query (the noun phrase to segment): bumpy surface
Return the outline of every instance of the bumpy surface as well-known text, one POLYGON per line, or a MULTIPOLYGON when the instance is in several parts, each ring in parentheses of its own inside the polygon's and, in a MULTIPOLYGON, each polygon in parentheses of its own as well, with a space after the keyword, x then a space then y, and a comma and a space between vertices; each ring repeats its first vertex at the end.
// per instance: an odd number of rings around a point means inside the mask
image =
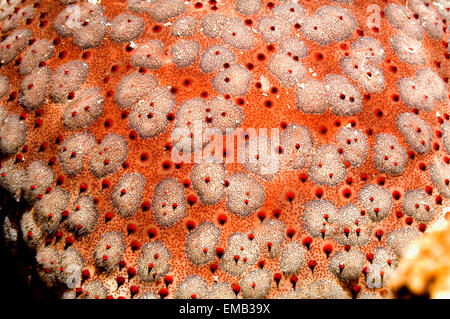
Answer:
MULTIPOLYGON (((393 296, 388 285, 412 241, 444 217, 450 203, 450 118, 449 97, 450 55, 448 26, 450 5, 449 0, 366 1, 193 0, 63 1, 2 1, 0 11, 1 38, 0 49, 0 185, 2 189, 2 225, 4 241, 16 255, 31 254, 34 277, 62 298, 373 298, 393 296), (214 132, 239 136, 243 142, 230 148, 212 142, 214 132), (236 161, 238 150, 249 150, 262 143, 272 151, 268 157, 259 152, 236 161), (212 156, 207 164, 186 160, 185 155, 195 157, 203 150, 212 156), (259 128, 267 128, 267 136, 256 136, 259 128)), ((421 247, 432 261, 432 237, 421 247)), ((409 285, 415 293, 424 293, 421 280, 409 285)), ((404 267, 403 276, 418 272, 404 267)))

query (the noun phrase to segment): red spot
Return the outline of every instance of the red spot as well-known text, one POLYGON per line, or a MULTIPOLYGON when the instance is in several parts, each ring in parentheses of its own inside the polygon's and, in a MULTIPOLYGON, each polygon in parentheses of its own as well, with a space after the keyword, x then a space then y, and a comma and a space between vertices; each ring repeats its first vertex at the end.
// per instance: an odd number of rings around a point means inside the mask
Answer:
MULTIPOLYGON (((83 292, 82 288, 76 288, 75 293, 76 291, 76 295, 77 297, 81 295, 83 292)), ((88 291, 87 293, 86 291, 86 295, 89 295, 88 291)))
POLYGON ((287 235, 291 240, 295 234, 296 233, 294 229, 290 228, 292 229, 288 229, 287 231, 287 235))
POLYGON ((381 241, 381 237, 383 236, 383 231, 381 230, 376 230, 375 234, 378 240, 381 241))
POLYGON ((175 119, 175 115, 173 113, 169 113, 167 116, 167 120, 169 121, 173 121, 175 119))
POLYGON ((282 274, 280 273, 275 273, 273 278, 276 283, 277 287, 278 287, 280 280, 281 282, 282 274))
POLYGON ((218 220, 219 224, 223 226, 227 221, 227 216, 225 214, 221 214, 218 216, 218 220))
POLYGON ((398 72, 397 71, 397 67, 393 65, 392 64, 389 68, 390 71, 394 73, 398 72))
POLYGON ((343 190, 343 193, 342 193, 345 198, 350 198, 351 194, 352 194, 350 189, 348 188, 347 188, 343 190))
POLYGON ((405 223, 408 225, 411 225, 413 221, 414 220, 410 217, 408 217, 405 219, 405 223))
POLYGON ((55 142, 55 144, 60 144, 62 142, 63 138, 60 134, 56 139, 55 142))
POLYGON ((131 242, 131 248, 133 252, 139 249, 140 249, 140 243, 136 240, 135 240, 131 242))
POLYGON ((88 188, 88 185, 86 183, 82 183, 81 185, 80 183, 80 193, 86 192, 88 188))
POLYGON ((112 120, 108 119, 106 119, 104 123, 104 127, 106 128, 110 128, 112 125, 112 120))
POLYGON ((142 153, 141 152, 139 159, 140 157, 140 161, 142 162, 146 162, 149 158, 149 154, 146 152, 142 153))
POLYGON ((122 119, 126 119, 128 117, 129 113, 129 112, 125 110, 125 112, 124 110, 121 114, 121 117, 122 119))
POLYGON ((294 289, 298 280, 298 277, 294 275, 295 276, 291 276, 290 281, 290 283, 293 285, 294 289))
POLYGON ((312 270, 310 271, 314 271, 315 267, 317 266, 317 262, 315 260, 311 260, 308 264, 308 267, 312 270))
POLYGON ((168 160, 167 160, 163 162, 162 165, 163 169, 165 170, 169 170, 171 168, 172 164, 172 162, 168 160))
POLYGON ((191 85, 192 83, 193 82, 189 79, 185 79, 183 83, 185 87, 186 86, 187 87, 191 85))
POLYGON ((148 235, 150 239, 155 238, 157 235, 157 230, 153 228, 150 228, 147 232, 148 235))
POLYGON ((135 225, 130 223, 130 224, 127 225, 127 234, 130 235, 136 232, 136 228, 137 229, 135 225))
POLYGON ((167 288, 170 284, 174 283, 173 282, 173 277, 166 275, 163 280, 167 288))
POLYGON ((271 89, 271 93, 276 94, 278 93, 278 88, 276 87, 272 87, 271 89))
POLYGON ((130 289, 131 297, 132 297, 138 293, 139 293, 139 288, 136 286, 131 286, 130 289))
POLYGON ((315 192, 315 196, 320 199, 323 196, 324 192, 322 188, 317 188, 315 192))
POLYGON ((361 288, 359 285, 354 285, 352 288, 352 292, 356 295, 360 292, 361 288))
POLYGON ((58 56, 61 60, 62 59, 66 57, 67 53, 66 51, 61 51, 58 56))
POLYGON ((217 248, 216 249, 216 255, 217 255, 219 259, 223 256, 224 252, 224 249, 220 247, 219 247, 217 248))
POLYGON ((305 237, 302 242, 305 247, 309 250, 312 243, 312 238, 310 237, 305 237))
POLYGON ((395 200, 399 200, 401 196, 400 192, 398 191, 394 191, 392 195, 395 200))
POLYGON ((125 282, 125 278, 121 276, 118 276, 116 279, 116 280, 118 287, 118 288, 122 286, 125 282))
POLYGON ((293 199, 294 201, 295 195, 293 192, 290 191, 286 193, 286 198, 288 201, 292 203, 293 199))
POLYGON ((259 211, 257 215, 261 222, 263 222, 266 217, 266 213, 263 211, 259 211))
POLYGON ((301 174, 300 175, 300 180, 303 184, 304 183, 307 181, 308 178, 308 175, 304 173, 303 173, 301 174))
POLYGON ((193 231, 191 230, 195 229, 196 225, 195 225, 194 221, 188 221, 186 222, 186 226, 188 230, 189 231, 193 231))
POLYGON ((82 272, 82 279, 85 280, 89 279, 90 277, 90 271, 88 269, 84 269, 82 272))
POLYGON ((132 52, 133 51, 133 47, 129 46, 131 45, 130 44, 126 45, 125 49, 127 53, 128 52, 132 52))
POLYGON ((106 179, 105 179, 103 180, 102 181, 102 189, 109 188, 110 186, 110 181, 106 179))
POLYGON ((47 149, 47 145, 48 146, 46 142, 42 142, 44 143, 41 143, 40 148, 39 146, 38 152, 43 152, 47 149))
POLYGON ((55 236, 55 243, 59 241, 62 237, 63 235, 62 231, 58 231, 55 236))
POLYGON ((189 195, 187 198, 187 200, 188 204, 192 207, 193 205, 197 203, 197 201, 198 201, 196 196, 194 195, 189 195))
POLYGON ((144 201, 141 205, 141 208, 143 212, 145 212, 149 210, 150 208, 150 203, 148 201, 144 201))
MULTIPOLYGON (((45 245, 47 246, 51 244, 52 242, 52 238, 51 237, 47 237, 45 240, 45 245)), ((63 271, 63 268, 61 268, 62 270, 60 271, 63 271)))
POLYGON ((329 244, 327 244, 323 246, 323 251, 327 256, 328 258, 329 256, 332 251, 333 250, 331 245, 329 244))
POLYGON ((233 292, 237 295, 239 294, 240 290, 240 286, 237 284, 233 284, 232 287, 233 292))
POLYGON ((425 231, 427 227, 426 224, 422 223, 420 224, 419 225, 419 231, 424 232, 425 231))
POLYGON ((279 218, 281 214, 281 210, 279 209, 274 209, 272 213, 274 218, 278 219, 279 218))
POLYGON ((111 212, 107 212, 105 215, 105 223, 106 223, 112 220, 113 218, 113 213, 111 212))
POLYGON ((68 246, 72 245, 74 241, 73 237, 69 236, 66 238, 66 245, 68 246))
POLYGON ((211 264, 209 268, 210 270, 213 274, 217 271, 218 267, 217 264, 211 264))
POLYGON ((36 117, 38 117, 44 115, 44 110, 42 109, 37 109, 35 115, 36 113, 36 117))
POLYGON ((127 269, 128 279, 131 279, 135 277, 136 273, 136 272, 135 268, 131 267, 130 267, 127 269))
POLYGON ((137 134, 133 129, 131 132, 130 130, 129 136, 130 140, 135 140, 137 138, 137 134))
POLYGON ((169 291, 167 289, 163 288, 159 290, 158 294, 159 294, 161 299, 163 299, 167 297, 169 293, 169 291))

